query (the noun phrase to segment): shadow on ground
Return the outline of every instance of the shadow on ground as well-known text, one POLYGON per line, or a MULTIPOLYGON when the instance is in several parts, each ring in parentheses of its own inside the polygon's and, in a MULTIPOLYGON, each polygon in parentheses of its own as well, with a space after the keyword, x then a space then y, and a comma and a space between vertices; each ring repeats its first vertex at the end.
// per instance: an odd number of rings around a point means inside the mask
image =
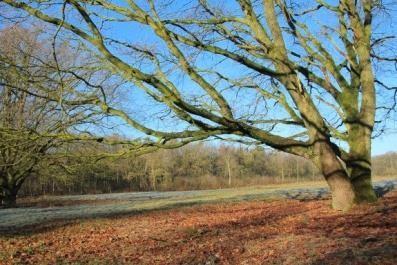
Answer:
MULTIPOLYGON (((318 214, 309 203, 274 210, 268 209, 259 215, 252 215, 234 222, 230 222, 200 229, 201 242, 212 242, 216 245, 221 234, 229 245, 225 249, 225 244, 219 244, 214 252, 218 253, 227 250, 220 258, 207 260, 206 256, 208 252, 204 249, 199 250, 194 249, 195 255, 188 253, 178 261, 178 264, 306 264, 358 265, 365 264, 394 265, 397 258, 397 212, 396 195, 391 198, 384 198, 385 205, 378 207, 362 209, 357 209, 350 214, 331 212, 318 214), (238 258, 234 258, 235 253, 239 253, 238 258)), ((200 246, 200 241, 192 244, 200 246)), ((171 248, 178 248, 177 243, 171 248)), ((209 256, 214 257, 213 253, 209 256)))
POLYGON ((348 249, 340 250, 327 254, 326 256, 312 262, 311 265, 334 265, 365 264, 379 264, 386 265, 388 264, 393 265, 396 260, 397 262, 397 245, 389 244, 384 245, 384 246, 367 249, 348 249))

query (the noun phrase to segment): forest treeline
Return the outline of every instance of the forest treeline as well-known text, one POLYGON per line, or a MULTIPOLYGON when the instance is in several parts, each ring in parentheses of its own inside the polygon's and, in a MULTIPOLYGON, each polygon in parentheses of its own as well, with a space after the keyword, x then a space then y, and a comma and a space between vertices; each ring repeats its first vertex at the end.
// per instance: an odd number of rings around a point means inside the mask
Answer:
MULTIPOLYGON (((315 180, 322 180, 322 176, 311 162, 300 157, 257 147, 249 148, 245 146, 221 145, 199 143, 189 145, 179 149, 164 150, 137 157, 125 157, 109 156, 113 151, 116 155, 117 150, 110 150, 105 146, 108 157, 102 158, 98 155, 98 145, 88 147, 86 146, 67 150, 68 156, 50 164, 43 164, 25 182, 20 192, 20 196, 55 194, 76 194, 142 191, 156 191, 206 189, 222 188, 315 180)), ((397 174, 397 153, 388 153, 373 158, 374 176, 388 176, 397 174)))

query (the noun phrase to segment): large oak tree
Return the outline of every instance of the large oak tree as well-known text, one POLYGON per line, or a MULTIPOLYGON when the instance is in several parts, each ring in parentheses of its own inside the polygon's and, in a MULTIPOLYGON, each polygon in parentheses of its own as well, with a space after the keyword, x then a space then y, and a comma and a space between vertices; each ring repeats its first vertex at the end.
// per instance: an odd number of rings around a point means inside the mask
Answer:
POLYGON ((103 66, 124 79, 129 99, 118 105, 109 104, 104 96, 86 97, 86 103, 96 106, 109 116, 116 117, 148 137, 138 143, 131 139, 133 147, 149 150, 177 147, 190 142, 213 137, 252 144, 264 145, 310 159, 323 174, 332 192, 333 208, 346 210, 356 203, 376 201, 371 181, 371 138, 374 132, 377 107, 386 115, 395 107, 393 99, 395 89, 390 84, 392 79, 381 79, 382 75, 377 76, 373 64, 382 65, 383 74, 392 69, 386 63, 395 63, 396 59, 389 56, 393 49, 384 49, 394 38, 393 28, 385 28, 386 16, 377 18, 373 16, 387 11, 380 1, 366 0, 344 0, 336 1, 314 0, 302 2, 282 0, 188 1, 108 1, 104 0, 30 1, 1 0, 2 6, 9 11, 25 14, 55 26, 64 37, 69 37, 72 45, 82 44, 103 62, 103 66), (377 101, 376 96, 381 93, 389 100, 377 101))

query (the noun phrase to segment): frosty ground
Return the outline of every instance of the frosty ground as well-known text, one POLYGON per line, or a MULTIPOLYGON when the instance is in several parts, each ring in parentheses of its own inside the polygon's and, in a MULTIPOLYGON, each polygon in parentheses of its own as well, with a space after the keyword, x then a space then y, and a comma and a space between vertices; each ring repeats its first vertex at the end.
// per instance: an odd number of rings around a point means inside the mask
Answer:
MULTIPOLYGON (((187 191, 157 192, 138 192, 105 194, 70 196, 56 196, 42 197, 24 204, 33 205, 33 207, 23 207, 11 209, 0 209, 0 232, 10 232, 17 231, 22 228, 50 223, 53 221, 60 220, 66 221, 78 218, 84 219, 131 214, 149 210, 173 208, 179 206, 185 206, 204 203, 224 202, 248 200, 263 200, 286 199, 308 200, 317 199, 326 199, 329 195, 329 190, 320 182, 315 183, 307 183, 280 185, 272 185, 257 187, 249 187, 230 189, 187 191)), ((380 196, 397 186, 397 179, 379 181, 375 183, 375 189, 380 196)))

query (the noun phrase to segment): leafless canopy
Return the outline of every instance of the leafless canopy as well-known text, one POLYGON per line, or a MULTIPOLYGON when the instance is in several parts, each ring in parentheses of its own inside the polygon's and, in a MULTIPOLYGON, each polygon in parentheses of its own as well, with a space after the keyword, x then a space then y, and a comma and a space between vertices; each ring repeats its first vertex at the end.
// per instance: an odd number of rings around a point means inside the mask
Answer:
POLYGON ((124 80, 127 100, 122 104, 110 104, 104 95, 82 95, 84 103, 96 106, 109 116, 114 116, 148 137, 142 142, 131 141, 135 148, 144 147, 149 150, 178 147, 189 142, 215 137, 255 144, 261 144, 312 159, 327 177, 347 169, 346 176, 362 175, 362 170, 370 170, 371 139, 376 121, 376 108, 388 116, 395 107, 396 88, 391 84, 396 80, 386 77, 390 71, 395 72, 396 57, 391 44, 394 40, 394 27, 385 27, 394 2, 364 0, 358 1, 351 0, 329 1, 322 0, 298 1, 277 0, 195 1, 136 1, 132 0, 120 1, 95 0, 89 1, 25 1, 1 0, 2 6, 14 12, 17 18, 27 14, 54 26, 60 35, 73 36, 70 46, 81 45, 102 61, 104 67, 124 80), (376 96, 381 94, 387 99, 376 100, 376 96), (142 102, 148 106, 142 111, 142 102), (358 166, 361 172, 353 173, 358 166), (332 170, 325 169, 333 163, 332 170))

